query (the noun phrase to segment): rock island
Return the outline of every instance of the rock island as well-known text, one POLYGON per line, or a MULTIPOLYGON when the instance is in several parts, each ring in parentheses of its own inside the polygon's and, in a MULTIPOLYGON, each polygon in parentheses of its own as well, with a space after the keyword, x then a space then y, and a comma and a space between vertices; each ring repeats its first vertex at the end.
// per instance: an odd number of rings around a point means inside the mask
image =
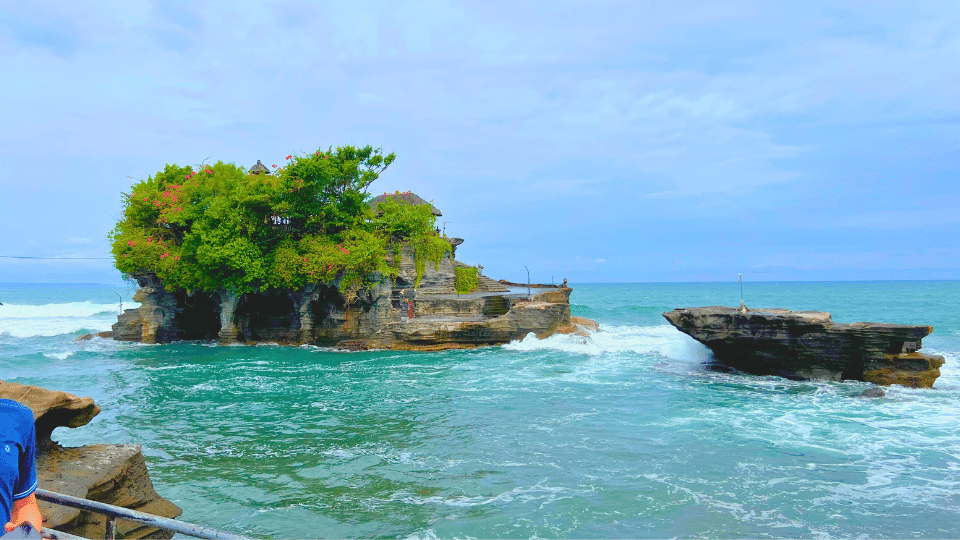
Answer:
POLYGON ((113 327, 113 339, 149 343, 166 343, 179 340, 217 340, 221 343, 268 342, 330 346, 352 349, 376 348, 430 350, 500 344, 534 333, 540 338, 559 332, 579 331, 570 318, 569 286, 539 287, 534 295, 484 277, 481 266, 470 266, 455 259, 456 249, 464 239, 447 237, 435 224, 441 211, 411 192, 393 192, 370 198, 366 189, 395 158, 371 147, 344 146, 286 158, 285 166, 269 168, 258 162, 250 171, 230 163, 184 167, 172 165, 134 186, 124 198, 124 215, 111 235, 115 265, 126 276, 141 286, 134 298, 142 307, 125 311, 113 327))
POLYGON ((933 327, 877 323, 838 324, 833 322, 830 313, 810 311, 792 311, 785 309, 754 309, 723 307, 698 307, 673 310, 662 315, 675 327, 711 349, 717 361, 725 365, 745 372, 762 375, 777 375, 797 380, 858 380, 883 385, 897 384, 917 388, 931 388, 940 373, 944 360, 942 356, 919 353, 921 339, 932 332, 933 327))

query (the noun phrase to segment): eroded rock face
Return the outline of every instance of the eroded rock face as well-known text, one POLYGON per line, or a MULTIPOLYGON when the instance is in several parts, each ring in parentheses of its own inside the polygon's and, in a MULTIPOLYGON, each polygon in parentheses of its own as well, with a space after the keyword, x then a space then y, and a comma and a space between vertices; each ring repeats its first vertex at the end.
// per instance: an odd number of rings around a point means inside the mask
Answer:
POLYGON ((675 309, 662 315, 674 326, 710 348, 719 362, 742 371, 763 375, 777 375, 800 380, 837 380, 850 379, 871 382, 882 385, 897 384, 913 387, 930 388, 940 374, 939 368, 945 362, 942 356, 921 354, 916 352, 921 346, 921 339, 933 331, 933 327, 874 323, 835 324, 827 312, 799 312, 782 309, 752 309, 744 312, 736 308, 721 307, 675 309))
POLYGON ((38 387, 9 382, 0 381, 0 398, 13 400, 29 408, 33 413, 37 436, 38 446, 41 448, 50 442, 51 433, 57 427, 67 427, 74 428, 85 425, 100 412, 100 408, 95 404, 92 398, 86 397, 80 397, 61 391, 53 391, 38 387))
POLYGON ((414 252, 408 246, 400 252, 399 273, 395 280, 385 276, 367 288, 343 293, 329 284, 311 284, 301 290, 235 295, 225 292, 196 298, 166 291, 155 275, 137 275, 141 287, 134 299, 143 303, 140 309, 125 311, 113 328, 114 339, 147 343, 165 343, 181 339, 215 339, 221 343, 248 342, 306 343, 347 348, 426 349, 470 347, 505 343, 522 337, 532 332, 543 338, 557 331, 577 331, 570 324, 569 301, 570 287, 558 287, 545 290, 534 296, 511 294, 506 286, 479 274, 477 290, 469 294, 457 294, 454 284, 456 268, 468 266, 453 259, 450 251, 436 264, 427 262, 421 281, 417 285, 414 252), (413 300, 415 316, 412 320, 407 318, 407 300, 413 300))
POLYGON ((536 295, 529 299, 526 295, 500 295, 489 297, 480 296, 465 300, 479 304, 472 313, 479 313, 472 316, 446 316, 454 299, 442 298, 422 302, 436 301, 445 307, 438 308, 439 315, 432 314, 433 309, 425 309, 413 319, 401 319, 388 325, 385 329, 369 339, 370 346, 376 348, 427 350, 483 346, 501 344, 520 339, 531 333, 542 339, 548 336, 571 328, 570 318, 569 295, 572 289, 566 288, 536 295))
MULTIPOLYGON (((64 448, 50 439, 51 432, 57 427, 78 427, 86 424, 101 411, 90 398, 28 385, 0 381, 0 397, 16 401, 33 410, 38 439, 37 468, 39 488, 172 518, 179 516, 182 510, 155 492, 139 445, 91 445, 75 448, 64 448)), ((44 526, 88 538, 104 538, 106 524, 104 516, 38 501, 44 521, 44 526)), ((171 538, 172 534, 154 528, 120 520, 117 529, 123 538, 139 538, 149 535, 155 538, 171 538)))
POLYGON ((165 289, 157 276, 151 273, 143 273, 133 276, 141 287, 132 299, 142 305, 138 308, 124 310, 112 328, 114 339, 122 341, 133 341, 145 343, 166 343, 179 339, 179 333, 174 323, 176 316, 180 310, 176 296, 165 289))

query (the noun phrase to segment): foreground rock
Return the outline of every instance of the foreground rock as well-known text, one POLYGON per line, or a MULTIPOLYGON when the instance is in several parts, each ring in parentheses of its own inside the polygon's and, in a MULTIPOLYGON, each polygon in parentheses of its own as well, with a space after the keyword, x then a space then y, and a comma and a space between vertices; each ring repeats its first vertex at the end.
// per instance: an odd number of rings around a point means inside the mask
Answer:
POLYGON ((212 294, 199 292, 167 291, 155 275, 147 273, 134 276, 141 287, 134 297, 142 307, 125 311, 113 326, 113 339, 146 343, 167 343, 179 340, 217 340, 221 343, 249 342, 304 343, 358 350, 369 348, 429 350, 460 348, 501 344, 520 339, 532 332, 541 338, 560 332, 575 332, 579 327, 571 323, 569 297, 572 289, 565 286, 551 287, 533 294, 511 292, 508 287, 478 273, 477 290, 467 294, 456 294, 455 283, 456 268, 474 268, 457 261, 449 251, 437 266, 428 263, 418 288, 414 290, 416 267, 413 251, 406 247, 400 254, 399 276, 394 280, 386 276, 365 289, 345 292, 326 284, 312 284, 300 290, 269 290, 262 293, 237 295, 224 291, 212 294), (407 300, 413 301, 415 317, 407 318, 407 300))
MULTIPOLYGON (((139 445, 91 445, 75 448, 64 448, 49 438, 56 427, 78 427, 86 424, 101 411, 91 398, 25 385, 0 381, 0 397, 17 401, 33 411, 37 434, 38 453, 36 462, 40 488, 171 518, 179 516, 183 510, 154 492, 139 445)), ((106 525, 105 518, 101 515, 38 501, 44 521, 44 526, 87 538, 104 538, 106 525)), ((120 519, 117 523, 117 532, 124 538, 171 538, 173 534, 120 519)))
POLYGON ((918 353, 922 338, 932 333, 933 327, 875 323, 835 324, 828 312, 798 312, 781 309, 742 310, 726 307, 699 307, 673 310, 662 315, 677 328, 710 348, 718 361, 730 367, 758 375, 776 375, 799 380, 858 380, 883 385, 897 384, 917 388, 931 388, 939 375, 945 359, 941 356, 918 353))

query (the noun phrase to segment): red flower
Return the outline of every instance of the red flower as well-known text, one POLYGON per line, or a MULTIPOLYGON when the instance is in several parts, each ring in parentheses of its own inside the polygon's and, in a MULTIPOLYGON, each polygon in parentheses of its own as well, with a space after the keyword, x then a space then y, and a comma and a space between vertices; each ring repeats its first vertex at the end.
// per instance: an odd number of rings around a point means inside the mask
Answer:
POLYGON ((160 258, 162 259, 168 257, 169 255, 169 253, 164 253, 160 258))
POLYGON ((290 160, 292 157, 292 155, 289 155, 285 157, 287 158, 285 159, 290 160))
POLYGON ((277 168, 278 166, 275 164, 272 165, 273 168, 277 168))
POLYGON ((204 172, 207 172, 209 174, 213 174, 213 171, 208 169, 204 172))
POLYGON ((314 154, 316 155, 320 155, 320 152, 318 151, 314 154))
POLYGON ((328 159, 328 157, 327 156, 323 156, 323 159, 328 159))
POLYGON ((187 174, 189 175, 185 175, 185 179, 190 179, 191 177, 191 175, 187 174))
POLYGON ((179 256, 175 256, 174 259, 175 260, 179 261, 180 259, 180 257, 179 256))
POLYGON ((131 248, 132 247, 136 244, 136 242, 132 240, 128 240, 128 244, 131 248))

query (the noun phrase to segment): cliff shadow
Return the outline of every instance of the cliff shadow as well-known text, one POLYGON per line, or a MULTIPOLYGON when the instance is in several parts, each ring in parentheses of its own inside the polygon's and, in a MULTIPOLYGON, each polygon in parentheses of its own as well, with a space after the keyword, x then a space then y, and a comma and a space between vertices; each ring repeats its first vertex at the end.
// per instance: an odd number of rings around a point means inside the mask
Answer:
POLYGON ((260 293, 248 293, 243 295, 238 304, 235 314, 235 319, 242 334, 242 339, 248 341, 271 341, 275 342, 296 341, 300 324, 294 304, 286 292, 273 289, 269 289, 260 293))
POLYGON ((189 294, 185 291, 179 289, 176 293, 177 308, 173 323, 177 329, 179 339, 186 340, 212 340, 217 338, 221 325, 219 314, 220 306, 218 298, 214 295, 199 291, 189 294))
POLYGON ((334 345, 342 339, 340 333, 349 320, 346 300, 337 287, 319 285, 317 291, 319 295, 316 300, 310 302, 309 307, 314 324, 312 340, 319 345, 334 345))

